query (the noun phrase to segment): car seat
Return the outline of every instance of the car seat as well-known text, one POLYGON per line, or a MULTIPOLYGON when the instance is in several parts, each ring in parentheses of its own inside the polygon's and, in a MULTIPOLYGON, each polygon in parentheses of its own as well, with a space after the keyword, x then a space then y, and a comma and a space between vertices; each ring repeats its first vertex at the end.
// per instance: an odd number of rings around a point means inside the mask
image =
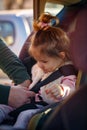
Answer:
POLYGON ((79 84, 82 85, 82 84, 86 84, 87 80, 87 76, 86 76, 85 72, 87 72, 87 67, 84 66, 87 64, 86 55, 86 44, 87 40, 86 36, 87 32, 87 28, 86 24, 87 20, 86 16, 87 14, 87 1, 85 0, 83 0, 79 3, 74 5, 68 6, 70 7, 65 7, 65 9, 58 14, 59 19, 60 17, 60 22, 59 26, 63 28, 67 33, 70 39, 71 45, 71 51, 70 49, 71 53, 72 59, 74 63, 74 64, 79 71, 78 72, 76 87, 78 88, 79 84), (83 72, 80 71, 83 70, 83 72), (63 16, 64 14, 64 18, 63 16), (83 65, 82 63, 83 61, 83 65))
MULTIPOLYGON (((77 8, 75 7, 78 5, 72 6, 68 8, 67 6, 66 10, 67 9, 65 13, 64 18, 60 17, 61 20, 59 27, 60 25, 68 34, 70 38, 71 42, 71 52, 73 61, 76 67, 76 68, 80 70, 78 75, 79 79, 78 77, 79 82, 78 80, 79 83, 81 78, 82 81, 82 78, 86 80, 83 80, 80 85, 83 86, 84 86, 84 81, 85 81, 86 86, 87 84, 87 75, 86 77, 87 71, 87 44, 86 46, 87 42, 87 25, 86 27, 87 19, 87 1, 85 5, 83 5, 79 4, 77 8), (74 9, 76 8, 76 10, 74 9), (69 12, 70 11, 72 12, 69 12)), ((51 111, 52 110, 48 111, 48 114, 44 112, 40 114, 35 115, 31 120, 29 124, 28 129, 37 130, 43 130, 47 128, 45 127, 44 127, 46 123, 50 123, 46 125, 51 126, 51 123, 54 118, 56 118, 56 114, 55 115, 54 117, 53 111, 51 116, 51 111), (37 121, 34 125, 35 120, 37 120, 37 121), (48 120, 49 118, 50 120, 50 121, 48 120)), ((57 112, 59 108, 59 105, 55 110, 56 112, 54 113, 58 113, 57 112)), ((58 15, 60 16, 60 14, 58 15)), ((77 84, 79 84, 78 82, 77 84)))
MULTIPOLYGON (((66 10, 67 8, 65 16, 62 20, 62 16, 61 19, 61 21, 59 26, 60 26, 65 29, 68 34, 71 40, 71 48, 72 58, 76 67, 84 72, 84 73, 87 72, 87 65, 86 67, 87 61, 87 53, 86 49, 87 51, 87 44, 86 46, 87 39, 87 35, 86 37, 87 31, 87 25, 86 27, 87 19, 87 4, 81 7, 81 4, 78 8, 78 9, 75 10, 76 7, 73 6, 72 8, 72 6, 68 8, 67 6, 66 10), (74 23, 75 26, 74 27, 73 26, 73 20, 75 20, 74 23), (71 9, 71 13, 69 12, 71 9), (72 31, 72 26, 73 27, 73 29, 72 31), (69 19, 66 18, 69 17, 69 19), (73 13, 72 11, 73 8, 73 13), (75 17, 74 15, 75 13, 75 17)), ((34 125, 35 125, 34 123, 33 116, 31 124, 29 124, 29 129, 31 130, 31 126, 34 125)), ((40 117, 39 120, 37 120, 37 117, 36 119, 38 122, 37 123, 36 125, 38 125, 38 124, 40 120, 40 117)), ((36 129, 36 127, 38 126, 34 126, 34 129, 36 129)), ((49 117, 48 115, 47 119, 49 117)), ((41 125, 43 126, 42 123, 41 125)))

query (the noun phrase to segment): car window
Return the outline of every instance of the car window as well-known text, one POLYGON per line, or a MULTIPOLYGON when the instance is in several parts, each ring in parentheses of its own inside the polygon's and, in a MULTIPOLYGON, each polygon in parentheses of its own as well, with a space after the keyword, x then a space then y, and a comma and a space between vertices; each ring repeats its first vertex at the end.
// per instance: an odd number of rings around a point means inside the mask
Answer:
POLYGON ((46 2, 45 8, 45 12, 48 12, 52 14, 52 15, 56 15, 57 14, 62 10, 64 6, 60 4, 56 3, 48 2, 46 2))
POLYGON ((32 24, 33 22, 33 17, 26 17, 26 19, 28 22, 30 29, 31 32, 33 28, 32 24))
POLYGON ((0 21, 0 37, 4 39, 5 40, 7 45, 9 46, 13 44, 14 40, 15 33, 14 30, 14 26, 11 22, 5 21, 0 21))

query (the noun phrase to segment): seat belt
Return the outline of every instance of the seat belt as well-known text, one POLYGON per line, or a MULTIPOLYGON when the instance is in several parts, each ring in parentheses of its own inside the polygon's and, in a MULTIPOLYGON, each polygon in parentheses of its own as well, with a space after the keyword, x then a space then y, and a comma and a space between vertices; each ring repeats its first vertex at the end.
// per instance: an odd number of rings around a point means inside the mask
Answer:
POLYGON ((34 87, 29 90, 32 91, 33 91, 37 93, 40 89, 40 87, 41 87, 57 79, 62 76, 75 75, 76 75, 76 72, 74 66, 69 64, 70 65, 67 65, 63 66, 54 72, 50 75, 44 80, 43 81, 39 81, 34 87), (74 71, 75 71, 75 72, 74 73, 74 71))

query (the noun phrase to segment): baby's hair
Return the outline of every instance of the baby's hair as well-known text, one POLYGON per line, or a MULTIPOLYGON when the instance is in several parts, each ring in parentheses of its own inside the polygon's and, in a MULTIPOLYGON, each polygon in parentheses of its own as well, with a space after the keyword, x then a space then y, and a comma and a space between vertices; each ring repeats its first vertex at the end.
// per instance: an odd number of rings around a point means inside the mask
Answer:
POLYGON ((42 53, 52 57, 59 57, 59 53, 61 52, 65 52, 66 56, 66 60, 70 60, 70 54, 69 50, 70 52, 69 46, 70 48, 70 43, 69 39, 67 35, 62 29, 58 27, 54 27, 50 24, 51 20, 55 19, 57 22, 56 21, 57 25, 59 22, 58 18, 56 16, 52 16, 52 15, 48 13, 44 13, 38 18, 40 19, 36 21, 35 20, 33 25, 34 29, 34 33, 31 39, 31 45, 29 50, 31 55, 33 56, 32 51, 32 47, 36 48, 39 47, 40 49, 40 53, 42 53))
POLYGON ((43 13, 42 13, 38 20, 34 20, 33 25, 35 31, 43 30, 47 28, 45 27, 52 26, 52 20, 55 20, 56 25, 59 24, 59 19, 55 16, 54 16, 47 12, 43 13))

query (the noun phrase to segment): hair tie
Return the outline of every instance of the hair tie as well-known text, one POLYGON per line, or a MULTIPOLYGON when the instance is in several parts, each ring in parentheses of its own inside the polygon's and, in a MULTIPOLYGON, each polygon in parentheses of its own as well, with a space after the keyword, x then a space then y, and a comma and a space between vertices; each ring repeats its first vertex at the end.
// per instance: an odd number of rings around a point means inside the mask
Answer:
POLYGON ((47 27, 51 25, 50 23, 40 22, 37 24, 42 28, 43 28, 47 27))

